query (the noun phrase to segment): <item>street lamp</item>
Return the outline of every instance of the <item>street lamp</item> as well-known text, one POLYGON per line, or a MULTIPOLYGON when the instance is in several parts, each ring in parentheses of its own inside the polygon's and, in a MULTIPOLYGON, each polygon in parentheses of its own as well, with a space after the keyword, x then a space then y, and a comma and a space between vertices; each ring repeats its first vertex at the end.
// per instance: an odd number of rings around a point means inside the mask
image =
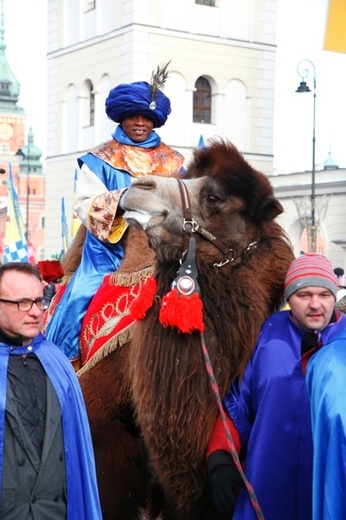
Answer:
POLYGON ((298 63, 297 68, 298 75, 300 76, 301 80, 300 84, 296 90, 297 93, 302 93, 311 92, 311 91, 305 80, 308 77, 311 67, 313 71, 313 123, 312 146, 312 170, 311 193, 311 222, 310 226, 311 246, 311 251, 316 253, 317 231, 315 211, 316 207, 315 194, 315 147, 316 143, 315 130, 316 108, 316 71, 314 63, 308 59, 303 59, 298 63))
POLYGON ((30 183, 31 161, 31 145, 33 141, 33 137, 31 136, 32 131, 30 128, 28 139, 28 143, 26 144, 16 152, 16 156, 17 155, 22 157, 21 165, 21 169, 26 170, 26 228, 25 235, 27 244, 27 248, 29 252, 29 217, 30 195, 30 183))

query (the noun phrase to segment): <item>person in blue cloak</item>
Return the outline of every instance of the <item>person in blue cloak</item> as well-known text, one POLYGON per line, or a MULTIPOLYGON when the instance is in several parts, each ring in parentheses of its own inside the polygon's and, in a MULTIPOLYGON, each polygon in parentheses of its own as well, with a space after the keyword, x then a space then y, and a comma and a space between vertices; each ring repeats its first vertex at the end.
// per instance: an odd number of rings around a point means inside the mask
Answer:
POLYGON ((143 81, 119 85, 110 91, 105 103, 107 116, 118 124, 110 140, 96 147, 78 159, 79 171, 75 208, 77 214, 87 231, 83 247, 81 262, 68 284, 52 315, 47 321, 45 328, 47 338, 58 345, 77 367, 80 354, 80 336, 82 320, 93 297, 100 287, 106 274, 117 272, 124 255, 123 240, 127 226, 119 210, 119 201, 122 193, 131 183, 133 179, 147 174, 169 176, 181 169, 184 159, 180 153, 163 143, 154 129, 164 125, 171 111, 170 99, 161 91, 168 75, 168 64, 158 68, 152 75, 150 83, 143 81))
POLYGON ((330 339, 320 351, 316 353, 308 364, 306 377, 311 403, 311 413, 314 450, 313 477, 313 520, 344 520, 346 516, 346 327, 337 338, 330 339))
MULTIPOLYGON (((331 264, 323 254, 309 253, 300 256, 291 263, 285 279, 285 297, 291 309, 274 313, 263 323, 253 355, 243 374, 234 381, 223 402, 230 431, 244 468, 245 475, 252 486, 265 520, 315 520, 312 511, 313 461, 313 439, 310 412, 310 400, 305 377, 307 363, 314 363, 315 353, 327 358, 330 342, 338 342, 345 337, 346 316, 334 307, 338 288, 331 264)), ((223 423, 218 417, 208 447, 207 464, 213 499, 218 510, 229 518, 252 520, 258 517, 228 448, 223 423)))
POLYGON ((13 262, 0 266, 0 480, 1 484, 0 507, 0 517, 5 520, 48 520, 102 520, 91 436, 84 402, 76 374, 69 360, 58 347, 47 341, 41 331, 43 315, 48 303, 44 297, 42 279, 36 266, 27 263, 13 262))

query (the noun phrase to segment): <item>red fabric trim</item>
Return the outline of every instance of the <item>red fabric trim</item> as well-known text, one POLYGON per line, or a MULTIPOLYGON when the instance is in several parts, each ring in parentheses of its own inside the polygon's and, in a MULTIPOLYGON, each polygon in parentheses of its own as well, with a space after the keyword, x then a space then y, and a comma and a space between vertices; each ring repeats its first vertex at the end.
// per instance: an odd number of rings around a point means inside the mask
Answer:
POLYGON ((301 357, 302 371, 304 378, 306 375, 306 370, 307 364, 309 360, 312 356, 319 348, 312 348, 301 357))
POLYGON ((45 312, 44 315, 42 331, 44 333, 49 322, 67 287, 67 282, 65 283, 57 283, 56 286, 56 293, 48 308, 45 312))
MULTIPOLYGON (((207 449, 207 459, 213 451, 221 450, 230 451, 226 437, 224 428, 222 420, 219 414, 214 425, 207 449)), ((241 441, 240 436, 232 420, 225 411, 227 423, 234 442, 235 448, 239 456, 241 447, 241 441)))
POLYGON ((81 357, 83 365, 101 348, 111 339, 131 325, 135 320, 130 308, 132 303, 137 296, 145 280, 139 282, 129 286, 115 285, 112 279, 114 275, 110 274, 104 277, 102 284, 91 301, 82 323, 80 340, 81 346, 81 357))

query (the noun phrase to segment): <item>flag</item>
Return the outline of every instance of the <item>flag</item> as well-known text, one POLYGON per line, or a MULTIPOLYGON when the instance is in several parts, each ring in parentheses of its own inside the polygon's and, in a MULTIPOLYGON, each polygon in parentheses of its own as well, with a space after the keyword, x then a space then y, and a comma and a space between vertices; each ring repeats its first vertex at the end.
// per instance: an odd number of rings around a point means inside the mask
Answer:
POLYGON ((62 246, 61 257, 64 255, 69 247, 69 233, 66 215, 65 208, 65 202, 64 197, 62 197, 61 202, 61 220, 62 242, 62 246))
POLYGON ((73 202, 73 213, 71 229, 71 241, 74 239, 80 226, 81 222, 77 214, 74 210, 75 202, 77 187, 78 176, 77 169, 75 170, 74 181, 73 202))
POLYGON ((205 142, 202 134, 201 133, 198 144, 198 148, 202 148, 205 147, 205 142))
POLYGON ((346 53, 346 0, 329 0, 327 20, 324 43, 323 50, 346 53))
POLYGON ((25 235, 25 228, 20 209, 18 197, 13 181, 12 170, 11 164, 9 164, 8 193, 7 213, 5 231, 3 264, 14 261, 21 262, 27 262, 28 260, 27 241, 25 235))

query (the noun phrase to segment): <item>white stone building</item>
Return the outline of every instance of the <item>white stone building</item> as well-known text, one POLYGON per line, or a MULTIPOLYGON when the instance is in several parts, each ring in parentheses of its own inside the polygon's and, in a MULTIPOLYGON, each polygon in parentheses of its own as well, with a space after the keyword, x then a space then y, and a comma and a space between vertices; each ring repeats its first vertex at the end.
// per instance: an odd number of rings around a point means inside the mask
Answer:
POLYGON ((157 65, 171 60, 170 73, 164 92, 171 98, 172 112, 165 126, 158 131, 163 141, 179 150, 189 162, 192 148, 197 146, 201 135, 206 141, 209 136, 220 136, 232 140, 256 168, 268 174, 272 172, 276 6, 276 0, 88 0, 48 0, 48 139, 46 193, 46 258, 61 250, 60 214, 61 198, 65 198, 66 215, 72 215, 74 175, 77 166, 76 158, 90 148, 109 138, 116 125, 107 119, 104 110, 104 103, 110 89, 122 82, 149 80, 152 71, 157 65), (199 84, 207 93, 210 101, 209 120, 194 102, 194 95, 199 84))
MULTIPOLYGON (((311 172, 273 175, 273 150, 277 0, 48 0, 48 140, 46 192, 46 258, 61 251, 61 198, 65 197, 66 216, 72 218, 74 176, 77 165, 76 159, 92 147, 109 138, 116 125, 105 116, 104 103, 110 89, 122 82, 149 80, 152 70, 171 59, 170 75, 164 92, 171 98, 172 112, 165 126, 158 131, 163 141, 179 150, 188 162, 202 135, 205 140, 215 135, 233 141, 251 164, 268 175, 286 211, 278 220, 290 235, 297 256, 302 248, 301 235, 303 230, 293 198, 308 196, 311 192, 311 172), (207 94, 210 104, 206 113, 201 108, 199 95, 207 94)), ((332 261, 334 267, 345 267, 346 233, 344 229, 346 210, 346 169, 316 171, 316 204, 322 194, 330 194, 327 212, 321 224, 318 244, 332 261)))
MULTIPOLYGON (((331 165, 327 165, 322 169, 315 169, 315 199, 316 215, 315 222, 319 227, 317 234, 317 251, 326 254, 332 263, 333 267, 341 267, 346 271, 346 169, 331 165)), ((292 242, 296 256, 303 250, 307 252, 306 243, 300 239, 305 228, 299 217, 296 203, 303 204, 301 212, 307 214, 309 221, 311 213, 312 171, 307 171, 280 175, 269 175, 270 180, 274 187, 275 193, 284 207, 284 213, 276 219, 286 230, 292 242)))

